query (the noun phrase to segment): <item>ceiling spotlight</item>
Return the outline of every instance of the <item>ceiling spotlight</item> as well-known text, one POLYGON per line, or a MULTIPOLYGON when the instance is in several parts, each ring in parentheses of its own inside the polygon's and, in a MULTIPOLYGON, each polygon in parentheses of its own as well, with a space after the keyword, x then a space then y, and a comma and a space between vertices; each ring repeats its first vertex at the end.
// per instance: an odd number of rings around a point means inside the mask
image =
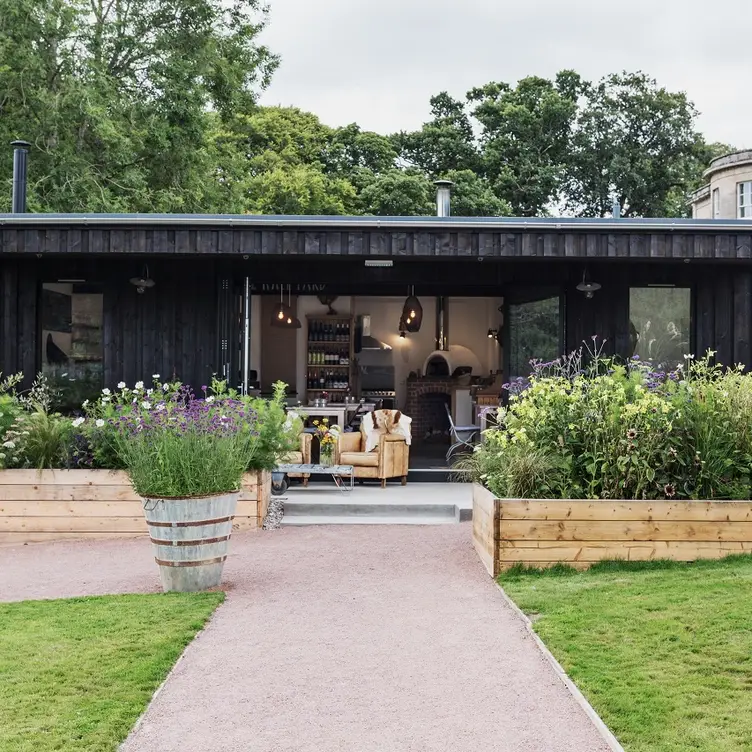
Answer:
POLYGON ((393 259, 365 259, 365 267, 386 268, 393 267, 393 259))

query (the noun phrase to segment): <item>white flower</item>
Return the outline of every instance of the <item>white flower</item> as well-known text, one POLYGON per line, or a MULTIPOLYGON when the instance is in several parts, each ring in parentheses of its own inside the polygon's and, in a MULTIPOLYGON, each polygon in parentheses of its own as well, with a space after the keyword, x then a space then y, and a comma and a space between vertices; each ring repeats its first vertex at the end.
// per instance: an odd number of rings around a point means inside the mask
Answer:
POLYGON ((126 388, 126 383, 123 381, 122 381, 117 384, 117 388, 122 390, 126 388))
POLYGON ((72 426, 77 427, 81 425, 85 422, 85 418, 84 417, 80 417, 72 421, 72 426))
POLYGON ((163 391, 167 392, 169 389, 169 385, 166 383, 164 383, 162 389, 163 387, 163 391))
POLYGON ((147 389, 146 393, 148 397, 149 396, 153 393, 154 390, 152 389, 147 389))
POLYGON ((102 419, 98 419, 95 421, 95 425, 100 428, 104 426, 105 425, 105 421, 102 419))
POLYGON ((2 444, 3 447, 10 449, 14 449, 16 445, 13 441, 7 441, 2 444))
POLYGON ((110 398, 106 396, 101 399, 102 403, 108 403, 110 400, 110 398))
POLYGON ((164 411, 165 407, 164 403, 161 403, 157 405, 156 410, 158 412, 164 411))
POLYGON ((155 381, 159 379, 160 378, 160 374, 156 373, 158 374, 153 374, 152 377, 155 381))
POLYGON ((145 402, 142 402, 142 407, 148 410, 149 409, 151 409, 151 403, 147 401, 143 401, 145 402))
POLYGON ((142 381, 138 381, 135 385, 135 390, 143 390, 144 386, 144 382, 142 381))
POLYGON ((89 404, 89 400, 87 399, 82 403, 82 407, 85 407, 89 404))
POLYGON ((205 399, 206 403, 211 403, 215 401, 215 397, 214 396, 210 396, 205 399))
POLYGON ((105 395, 110 395, 111 393, 109 389, 108 388, 104 388, 102 391, 102 394, 105 395))
POLYGON ((136 404, 138 400, 137 401, 137 397, 134 397, 132 400, 132 404, 136 404))

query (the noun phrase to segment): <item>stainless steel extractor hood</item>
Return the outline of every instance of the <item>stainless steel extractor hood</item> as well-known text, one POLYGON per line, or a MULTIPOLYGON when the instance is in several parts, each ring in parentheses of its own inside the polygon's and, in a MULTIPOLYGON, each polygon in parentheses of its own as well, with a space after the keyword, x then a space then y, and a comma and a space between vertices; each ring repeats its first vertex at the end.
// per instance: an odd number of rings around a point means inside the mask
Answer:
POLYGON ((371 319, 370 315, 360 315, 360 326, 362 334, 360 344, 362 350, 391 350, 392 348, 387 344, 378 340, 371 335, 371 319))

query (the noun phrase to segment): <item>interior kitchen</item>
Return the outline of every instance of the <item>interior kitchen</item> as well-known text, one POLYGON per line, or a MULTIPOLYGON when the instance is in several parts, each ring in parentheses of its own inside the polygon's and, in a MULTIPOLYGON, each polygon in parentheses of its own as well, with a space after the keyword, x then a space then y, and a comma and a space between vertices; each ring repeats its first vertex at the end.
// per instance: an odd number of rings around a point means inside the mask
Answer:
POLYGON ((412 419, 411 466, 446 466, 446 452, 454 440, 451 427, 481 426, 488 407, 498 405, 501 392, 503 301, 502 297, 422 297, 411 287, 404 296, 374 296, 293 295, 282 287, 277 295, 253 295, 251 310, 251 368, 260 394, 268 394, 278 379, 288 383, 288 403, 313 416, 327 416, 344 427, 356 427, 364 410, 386 408, 399 410, 412 419))

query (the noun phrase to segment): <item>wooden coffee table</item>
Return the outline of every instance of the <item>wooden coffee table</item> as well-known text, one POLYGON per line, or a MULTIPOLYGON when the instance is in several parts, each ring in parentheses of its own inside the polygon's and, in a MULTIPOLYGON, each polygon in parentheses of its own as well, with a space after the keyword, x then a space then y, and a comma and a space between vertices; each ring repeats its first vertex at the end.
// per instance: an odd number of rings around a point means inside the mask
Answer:
POLYGON ((330 475, 339 489, 348 492, 353 490, 354 486, 354 467, 350 465, 293 464, 280 464, 275 468, 274 472, 286 473, 306 474, 310 475, 317 474, 330 475), (349 477, 349 485, 344 482, 344 479, 349 477))

